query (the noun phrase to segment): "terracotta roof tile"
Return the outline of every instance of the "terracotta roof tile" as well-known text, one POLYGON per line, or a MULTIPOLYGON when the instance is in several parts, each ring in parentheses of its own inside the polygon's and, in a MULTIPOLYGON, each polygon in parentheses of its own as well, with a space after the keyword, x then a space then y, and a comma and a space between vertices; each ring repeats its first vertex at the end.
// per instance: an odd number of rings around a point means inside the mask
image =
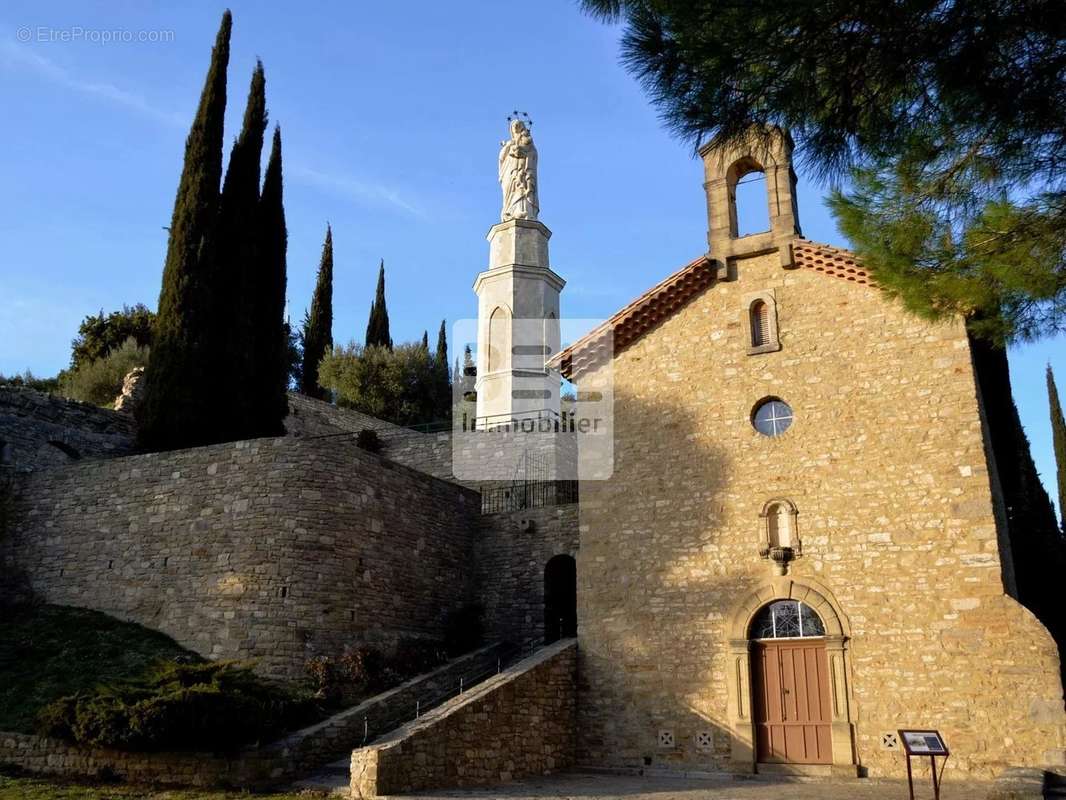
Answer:
MULTIPOLYGON (((685 305, 694 297, 714 283, 716 274, 713 262, 705 256, 700 256, 630 303, 606 321, 551 359, 550 364, 557 367, 568 378, 581 373, 619 352, 685 305)), ((855 255, 849 251, 798 238, 792 243, 793 260, 796 267, 809 269, 856 283, 872 286, 876 285, 867 272, 858 265, 855 255)))
POLYGON ((618 352, 686 304, 690 299, 713 283, 715 279, 715 270, 712 262, 702 255, 637 298, 589 333, 554 357, 549 363, 560 368, 565 376, 578 374, 618 352))
POLYGON ((841 278, 861 284, 876 285, 869 273, 860 266, 855 255, 847 250, 813 242, 805 239, 798 239, 793 244, 793 259, 797 267, 808 268, 832 276, 841 278))

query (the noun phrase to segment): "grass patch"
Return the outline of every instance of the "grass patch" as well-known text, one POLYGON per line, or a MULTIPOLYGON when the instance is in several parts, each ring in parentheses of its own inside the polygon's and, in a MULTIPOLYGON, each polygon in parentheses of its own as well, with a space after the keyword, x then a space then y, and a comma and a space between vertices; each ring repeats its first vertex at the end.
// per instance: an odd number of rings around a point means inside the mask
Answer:
MULTIPOLYGON (((125 623, 99 612, 63 606, 39 605, 19 608, 0 616, 0 730, 34 733, 37 713, 40 709, 61 697, 91 690, 98 685, 133 679, 157 661, 179 659, 194 663, 203 662, 202 658, 183 648, 164 634, 130 623, 125 623)), ((96 797, 96 795, 41 795, 45 797, 96 797)), ((4 795, 0 789, 2 800, 18 795, 4 795)))
POLYGON ((307 800, 315 795, 304 792, 297 794, 290 793, 254 795, 242 792, 185 789, 179 790, 166 790, 110 784, 106 785, 37 779, 5 777, 0 774, 0 800, 248 800, 253 797, 264 797, 273 800, 307 800))

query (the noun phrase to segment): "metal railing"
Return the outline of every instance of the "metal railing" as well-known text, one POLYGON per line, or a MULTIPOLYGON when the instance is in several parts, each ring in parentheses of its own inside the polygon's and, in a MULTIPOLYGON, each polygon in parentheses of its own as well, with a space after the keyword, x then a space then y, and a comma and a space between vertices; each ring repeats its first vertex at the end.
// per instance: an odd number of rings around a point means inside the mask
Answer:
POLYGON ((498 655, 496 665, 473 672, 464 673, 453 679, 450 686, 434 691, 427 691, 416 698, 406 710, 389 718, 371 721, 369 715, 364 716, 364 730, 362 742, 359 746, 364 746, 378 737, 420 717, 450 700, 463 694, 512 665, 532 655, 540 648, 546 645, 540 639, 526 641, 521 644, 504 646, 498 655))
POLYGON ((569 504, 578 502, 579 489, 577 480, 557 480, 555 481, 530 481, 497 488, 482 489, 482 514, 509 512, 532 508, 569 504))

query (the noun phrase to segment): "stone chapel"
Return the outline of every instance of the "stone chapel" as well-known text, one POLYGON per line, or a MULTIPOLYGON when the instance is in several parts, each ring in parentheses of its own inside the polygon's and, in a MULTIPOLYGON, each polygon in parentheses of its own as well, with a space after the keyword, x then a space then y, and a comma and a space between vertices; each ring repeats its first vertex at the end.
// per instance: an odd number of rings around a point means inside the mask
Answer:
POLYGON ((881 292, 850 252, 805 240, 800 231, 790 136, 776 130, 741 147, 702 150, 708 218, 708 251, 667 277, 554 360, 580 389, 593 386, 609 360, 614 394, 614 472, 609 480, 581 484, 580 545, 577 560, 580 679, 580 760, 632 767, 664 763, 690 768, 847 774, 900 774, 899 728, 939 729, 953 746, 952 767, 985 774, 1012 763, 1063 763, 1064 718, 1057 646, 1041 623, 1017 602, 1009 543, 967 336, 961 321, 938 325, 915 317, 881 292), (766 174, 771 230, 739 237, 735 200, 737 181, 758 170, 766 174), (605 330, 614 336, 610 354, 601 353, 605 330))

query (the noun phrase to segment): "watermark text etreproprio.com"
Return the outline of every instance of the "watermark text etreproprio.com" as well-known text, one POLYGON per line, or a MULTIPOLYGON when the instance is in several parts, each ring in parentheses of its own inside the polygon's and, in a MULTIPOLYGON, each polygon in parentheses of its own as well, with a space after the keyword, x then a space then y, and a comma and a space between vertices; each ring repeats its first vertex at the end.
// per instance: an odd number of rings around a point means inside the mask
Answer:
POLYGON ((93 28, 76 25, 67 27, 40 26, 21 26, 16 31, 16 40, 21 43, 66 43, 85 42, 93 44, 138 43, 169 43, 175 40, 175 30, 124 29, 120 28, 111 29, 93 28))

